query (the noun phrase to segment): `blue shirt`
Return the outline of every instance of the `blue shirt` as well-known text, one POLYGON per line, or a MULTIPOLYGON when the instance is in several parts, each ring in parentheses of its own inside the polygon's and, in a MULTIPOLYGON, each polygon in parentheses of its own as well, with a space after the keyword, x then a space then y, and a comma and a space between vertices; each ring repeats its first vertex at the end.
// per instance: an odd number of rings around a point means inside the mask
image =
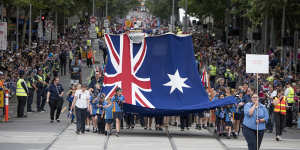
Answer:
POLYGON ((118 101, 124 102, 125 99, 123 95, 117 96, 115 95, 111 100, 113 104, 113 108, 115 111, 116 112, 122 112, 122 111, 117 101, 120 100, 118 101))
MULTIPOLYGON (((112 108, 112 104, 110 107, 106 108, 104 108, 105 114, 105 119, 113 119, 112 108)), ((104 106, 108 105, 107 101, 104 101, 103 106, 104 106)))
POLYGON ((235 109, 231 108, 226 108, 225 111, 225 121, 227 122, 231 122, 233 117, 233 110, 235 109))
MULTIPOLYGON (((251 117, 249 114, 249 111, 253 104, 254 103, 250 102, 244 105, 244 116, 243 125, 251 129, 256 130, 257 128, 256 119, 257 113, 257 109, 255 109, 251 117)), ((264 119, 266 121, 269 119, 269 115, 267 110, 264 104, 259 103, 258 112, 258 119, 264 119)), ((265 130, 266 128, 266 122, 265 122, 258 124, 258 130, 265 130)))

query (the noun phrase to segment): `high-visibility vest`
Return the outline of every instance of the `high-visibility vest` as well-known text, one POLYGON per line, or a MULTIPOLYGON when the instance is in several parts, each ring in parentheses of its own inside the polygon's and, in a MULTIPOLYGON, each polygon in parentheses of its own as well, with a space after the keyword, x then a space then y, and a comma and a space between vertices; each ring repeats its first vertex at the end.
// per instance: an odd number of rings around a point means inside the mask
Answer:
POLYGON ((294 98, 294 90, 291 86, 289 89, 289 92, 287 98, 287 102, 290 103, 295 103, 294 98))
POLYGON ((92 58, 93 52, 92 51, 88 51, 88 55, 87 58, 90 59, 92 58))
POLYGON ((25 90, 22 86, 22 82, 24 82, 26 84, 25 80, 23 79, 19 79, 17 82, 16 96, 27 96, 27 94, 25 90))
POLYGON ((224 75, 225 75, 225 78, 228 78, 231 73, 231 70, 230 69, 226 69, 226 71, 224 75))
POLYGON ((216 76, 216 66, 212 65, 208 66, 210 67, 210 73, 209 71, 210 76, 216 76))
MULTIPOLYGON (((30 80, 29 80, 25 83, 27 83, 27 87, 29 88, 33 88, 30 82, 30 80)), ((32 77, 31 80, 34 80, 32 77)))
MULTIPOLYGON (((280 112, 281 114, 286 115, 286 98, 284 97, 280 100, 278 101, 280 101, 276 106, 275 104, 274 111, 275 112, 280 112)), ((278 99, 276 96, 275 100, 277 101, 278 99)))
POLYGON ((87 46, 91 46, 91 40, 87 40, 87 46))

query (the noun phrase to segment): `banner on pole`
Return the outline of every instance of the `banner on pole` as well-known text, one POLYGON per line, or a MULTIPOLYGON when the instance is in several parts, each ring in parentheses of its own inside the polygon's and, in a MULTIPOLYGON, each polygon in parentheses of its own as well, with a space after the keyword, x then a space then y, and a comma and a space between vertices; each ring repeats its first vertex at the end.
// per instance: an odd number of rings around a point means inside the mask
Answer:
POLYGON ((7 22, 0 22, 0 50, 6 50, 7 48, 7 22))
POLYGON ((268 74, 269 72, 269 56, 267 55, 248 54, 246 54, 246 73, 263 73, 268 74))

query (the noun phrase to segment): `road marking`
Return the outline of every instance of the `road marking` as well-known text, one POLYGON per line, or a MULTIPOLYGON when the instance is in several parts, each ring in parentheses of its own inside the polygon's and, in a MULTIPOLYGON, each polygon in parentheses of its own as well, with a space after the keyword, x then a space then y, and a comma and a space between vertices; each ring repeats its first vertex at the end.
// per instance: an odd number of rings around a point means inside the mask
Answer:
POLYGON ((172 137, 169 132, 168 128, 166 128, 166 133, 172 148, 172 150, 177 150, 177 148, 175 143, 172 137))
POLYGON ((107 150, 107 146, 109 141, 110 134, 107 134, 104 142, 104 150, 107 150))

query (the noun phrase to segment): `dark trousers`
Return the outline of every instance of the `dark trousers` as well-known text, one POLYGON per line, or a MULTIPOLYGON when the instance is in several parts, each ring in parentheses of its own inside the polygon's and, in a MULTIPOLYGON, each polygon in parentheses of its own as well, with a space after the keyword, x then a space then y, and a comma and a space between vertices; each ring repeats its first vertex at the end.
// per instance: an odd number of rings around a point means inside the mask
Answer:
POLYGON ((163 124, 163 118, 165 117, 161 116, 156 116, 155 118, 155 122, 156 126, 162 126, 163 124))
POLYGON ((17 117, 23 117, 24 115, 24 109, 26 104, 27 98, 27 96, 17 96, 18 102, 17 117))
POLYGON ((276 132, 276 136, 280 136, 282 135, 282 131, 285 126, 284 123, 285 125, 285 115, 283 115, 278 112, 274 112, 273 115, 274 113, 275 122, 276 132))
POLYGON ((127 127, 133 127, 134 125, 134 115, 133 115, 130 113, 126 113, 124 117, 125 120, 127 124, 127 127))
POLYGON ((69 59, 69 66, 68 64, 69 68, 69 72, 71 72, 71 69, 72 59, 69 59))
POLYGON ((61 76, 66 75, 66 62, 65 62, 61 64, 60 65, 61 76))
POLYGON ((46 89, 42 88, 38 90, 37 93, 37 111, 39 111, 43 110, 46 103, 45 90, 46 89))
MULTIPOLYGON (((257 130, 254 130, 249 128, 245 126, 243 128, 243 134, 245 138, 247 143, 248 143, 248 150, 257 150, 257 130)), ((258 133, 258 148, 259 150, 264 134, 264 130, 259 130, 258 133)))
POLYGON ((189 115, 187 114, 183 115, 181 115, 180 118, 180 125, 181 129, 184 129, 184 127, 188 127, 189 125, 189 115))
POLYGON ((291 106, 287 108, 286 122, 286 126, 288 127, 292 127, 293 123, 292 125, 293 117, 293 105, 295 104, 291 103, 288 103, 288 106, 291 106))
POLYGON ((31 106, 33 102, 34 90, 33 88, 29 88, 28 90, 29 90, 27 102, 27 112, 31 112, 32 111, 32 107, 31 106))
POLYGON ((269 108, 269 119, 266 124, 266 126, 267 130, 272 131, 273 131, 274 123, 274 115, 273 108, 269 108))
POLYGON ((139 115, 138 117, 141 125, 142 127, 146 127, 147 125, 145 123, 144 116, 143 115, 139 115))
POLYGON ((56 100, 50 99, 49 103, 50 109, 50 119, 53 120, 54 120, 54 115, 56 110, 56 118, 55 118, 56 120, 59 119, 59 118, 61 111, 63 103, 63 100, 56 100))
POLYGON ((100 117, 102 116, 99 114, 97 114, 97 119, 98 129, 98 133, 104 133, 105 129, 105 119, 100 117))
POLYGON ((90 58, 91 59, 87 58, 87 66, 90 67, 92 66, 92 59, 90 58))
POLYGON ((87 108, 80 108, 76 107, 75 110, 76 108, 76 117, 77 121, 76 125, 77 125, 76 127, 77 131, 80 131, 84 133, 85 129, 85 125, 87 110, 87 108))

